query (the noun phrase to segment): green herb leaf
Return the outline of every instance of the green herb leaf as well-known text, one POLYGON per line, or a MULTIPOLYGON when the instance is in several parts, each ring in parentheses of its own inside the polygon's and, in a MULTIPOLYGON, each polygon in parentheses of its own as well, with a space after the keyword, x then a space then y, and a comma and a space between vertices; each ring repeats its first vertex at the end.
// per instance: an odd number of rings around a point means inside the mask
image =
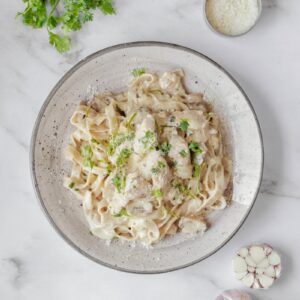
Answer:
POLYGON ((49 35, 49 43, 55 47, 58 52, 62 53, 68 51, 70 48, 70 41, 69 37, 50 31, 57 27, 61 24, 61 30, 65 33, 82 29, 82 24, 93 20, 93 10, 100 9, 104 15, 116 14, 111 0, 51 0, 47 1, 43 0, 23 0, 26 6, 23 12, 18 13, 17 16, 21 16, 24 24, 36 28, 41 28, 46 25, 49 35), (48 3, 50 4, 51 8, 47 12, 48 3), (57 8, 59 3, 61 3, 58 10, 57 8))
POLYGON ((126 177, 125 175, 117 174, 113 179, 112 177, 112 182, 115 187, 120 194, 123 188, 124 190, 126 183, 126 177))
POLYGON ((30 26, 34 28, 39 28, 43 27, 43 26, 47 20, 47 12, 46 5, 45 1, 41 0, 26 0, 23 2, 27 5, 25 9, 22 13, 18 13, 17 16, 22 16, 23 22, 25 25, 30 26))
POLYGON ((161 189, 153 189, 151 194, 153 194, 151 195, 155 197, 158 198, 162 197, 162 193, 161 189))
POLYGON ((122 185, 121 177, 118 175, 117 175, 113 178, 112 179, 112 183, 120 194, 121 191, 121 187, 122 185))
POLYGON ((108 143, 107 153, 109 156, 113 155, 117 147, 124 143, 127 139, 129 141, 133 140, 134 136, 134 133, 127 134, 121 133, 119 134, 113 135, 110 140, 109 145, 108 143))
POLYGON ((193 173, 193 177, 199 178, 200 176, 200 172, 201 168, 200 170, 200 165, 196 164, 194 164, 193 173))
POLYGON ((70 41, 69 37, 65 36, 61 36, 50 31, 49 32, 49 43, 53 46, 55 47, 58 52, 63 53, 69 51, 70 47, 70 41))
POLYGON ((96 144, 100 144, 94 137, 93 139, 92 137, 91 142, 96 144))
POLYGON ((166 164, 161 161, 158 162, 158 166, 161 170, 162 169, 166 167, 166 164))
POLYGON ((157 166, 152 168, 151 171, 153 174, 157 174, 163 169, 166 167, 166 164, 161 161, 158 161, 157 166))
POLYGON ((119 167, 120 167, 126 164, 129 158, 133 151, 132 149, 124 148, 126 149, 122 149, 122 150, 117 158, 116 162, 116 166, 119 167))
POLYGON ((189 125, 188 121, 186 120, 188 119, 181 119, 181 121, 179 125, 179 129, 183 131, 183 132, 187 132, 189 125))
POLYGON ((92 169, 94 164, 92 160, 93 154, 92 150, 90 145, 86 144, 84 145, 82 145, 80 151, 81 151, 81 155, 83 158, 83 164, 84 166, 89 168, 92 169))
POLYGON ((56 17, 52 16, 50 16, 47 21, 47 24, 48 28, 52 30, 52 28, 53 30, 56 26, 57 28, 58 20, 56 17))
POLYGON ((129 216, 127 211, 126 208, 122 208, 119 213, 114 215, 114 217, 118 217, 129 216))
POLYGON ((143 68, 139 68, 141 69, 135 68, 137 69, 134 69, 131 71, 131 75, 135 77, 138 77, 145 73, 145 69, 143 68))
POLYGON ((195 153, 202 153, 203 151, 199 146, 199 144, 195 142, 191 142, 189 145, 190 152, 191 151, 195 153))
POLYGON ((76 183, 72 182, 67 186, 71 189, 73 189, 75 185, 75 184, 76 183))
POLYGON ((111 0, 102 0, 101 2, 100 0, 99 7, 100 9, 104 15, 109 15, 116 14, 115 10, 112 4, 113 1, 111 0))
POLYGON ((160 146, 160 151, 165 155, 167 155, 169 152, 171 148, 171 145, 167 142, 163 142, 160 146))
POLYGON ((145 135, 139 140, 144 146, 144 148, 152 147, 155 142, 155 137, 153 132, 151 131, 146 131, 145 135))
POLYGON ((186 157, 188 153, 183 149, 178 153, 183 157, 186 157))

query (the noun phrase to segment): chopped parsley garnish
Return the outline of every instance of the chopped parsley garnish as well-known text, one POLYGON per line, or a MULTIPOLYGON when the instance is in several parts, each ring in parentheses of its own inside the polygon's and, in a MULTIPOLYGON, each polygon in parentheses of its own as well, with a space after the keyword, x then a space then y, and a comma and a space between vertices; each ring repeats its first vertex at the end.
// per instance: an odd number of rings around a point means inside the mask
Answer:
POLYGON ((114 213, 114 217, 118 217, 129 216, 127 211, 126 208, 122 208, 119 213, 115 214, 114 213))
POLYGON ((107 153, 109 156, 113 155, 117 147, 119 146, 127 140, 131 141, 134 137, 134 133, 124 134, 126 133, 122 133, 113 135, 112 136, 108 145, 107 152, 107 153))
POLYGON ((87 145, 82 145, 80 151, 81 151, 81 155, 83 158, 83 165, 86 167, 90 167, 88 168, 92 169, 94 164, 92 160, 93 154, 92 150, 90 145, 86 144, 87 145))
POLYGON ((179 125, 179 129, 183 131, 183 132, 187 132, 189 125, 188 121, 186 120, 188 119, 181 119, 181 121, 179 125))
POLYGON ((158 167, 153 167, 151 170, 152 173, 156 175, 156 173, 157 175, 160 171, 158 167))
POLYGON ((116 166, 119 167, 120 167, 127 163, 128 160, 133 151, 132 149, 125 148, 123 149, 122 150, 117 158, 116 162, 116 166))
POLYGON ((104 163, 105 164, 105 168, 107 172, 107 176, 108 175, 110 174, 112 170, 112 166, 110 162, 106 160, 99 160, 100 163, 104 163))
POLYGON ((162 193, 161 189, 153 189, 152 191, 152 195, 157 198, 158 198, 162 197, 162 193))
POLYGON ((94 137, 93 139, 92 137, 91 142, 96 144, 100 144, 94 137))
POLYGON ((188 153, 183 149, 178 153, 183 157, 186 157, 188 153))
POLYGON ((190 152, 191 151, 195 153, 202 153, 203 151, 199 146, 199 144, 195 142, 191 142, 189 145, 190 152))
POLYGON ((200 178, 200 169, 201 171, 200 165, 196 164, 194 164, 193 175, 193 177, 200 178))
POLYGON ((129 129, 131 128, 131 125, 135 118, 137 114, 136 112, 132 114, 129 119, 125 124, 125 127, 129 129))
POLYGON ((166 167, 166 164, 161 161, 158 162, 158 166, 161 170, 162 169, 166 167))
POLYGON ((174 182, 172 182, 172 187, 173 187, 180 193, 186 196, 189 196, 193 198, 197 198, 196 197, 192 192, 191 189, 185 186, 181 183, 176 181, 174 182))
POLYGON ((135 77, 138 77, 145 73, 145 69, 143 68, 135 68, 137 69, 133 69, 131 72, 131 75, 135 77))
POLYGON ((75 184, 76 183, 72 182, 67 186, 71 189, 73 189, 75 185, 75 184))
POLYGON ((151 171, 153 174, 157 174, 163 169, 166 167, 166 164, 161 161, 160 160, 157 164, 157 166, 152 168, 151 171))
POLYGON ((106 167, 105 167, 108 175, 111 173, 112 169, 112 168, 111 164, 107 164, 106 167))
POLYGON ((167 155, 169 152, 171 148, 171 145, 167 142, 163 142, 160 146, 160 151, 165 155, 167 155))
POLYGON ((122 176, 118 174, 113 178, 112 179, 112 183, 120 194, 121 190, 125 187, 126 180, 126 177, 124 176, 122 176))
POLYGON ((197 178, 200 178, 201 172, 203 169, 204 168, 206 167, 206 162, 204 162, 200 165, 199 165, 195 163, 194 162, 193 176, 197 178))
POLYGON ((155 139, 154 132, 148 130, 147 132, 146 130, 144 137, 143 137, 139 140, 144 146, 144 148, 152 147, 155 141, 155 139))

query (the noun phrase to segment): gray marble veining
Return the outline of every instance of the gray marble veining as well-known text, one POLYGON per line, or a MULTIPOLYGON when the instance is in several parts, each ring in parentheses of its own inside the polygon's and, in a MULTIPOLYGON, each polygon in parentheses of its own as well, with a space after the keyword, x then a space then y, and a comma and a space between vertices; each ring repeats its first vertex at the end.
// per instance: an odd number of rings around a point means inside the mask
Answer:
POLYGON ((222 289, 233 288, 242 288, 232 275, 231 261, 234 251, 243 245, 253 242, 267 242, 274 245, 284 256, 284 269, 281 280, 268 291, 254 291, 255 300, 295 300, 299 298, 300 262, 299 254, 300 238, 298 233, 300 204, 300 147, 299 130, 300 126, 299 83, 300 59, 299 18, 300 0, 263 0, 263 14, 256 27, 246 35, 235 39, 220 37, 209 30, 203 20, 202 1, 158 0, 149 1, 143 0, 116 0, 117 16, 107 17, 97 14, 94 21, 73 35, 73 43, 71 53, 59 56, 48 44, 45 30, 30 30, 14 19, 15 13, 23 7, 22 1, 9 2, 2 0, 0 23, 0 150, 1 157, 0 174, 1 190, 0 217, 0 299, 26 300, 39 299, 145 299, 200 299, 213 300, 222 289), (29 174, 28 149, 32 128, 39 109, 51 89, 63 74, 80 59, 102 48, 119 43, 137 40, 156 40, 180 44, 197 50, 211 57, 230 71, 246 91, 254 106, 261 124, 265 147, 265 173, 260 195, 247 221, 235 237, 220 251, 200 264, 172 273, 150 276, 126 274, 101 267, 80 256, 61 240, 46 221, 39 208, 32 189, 29 174))

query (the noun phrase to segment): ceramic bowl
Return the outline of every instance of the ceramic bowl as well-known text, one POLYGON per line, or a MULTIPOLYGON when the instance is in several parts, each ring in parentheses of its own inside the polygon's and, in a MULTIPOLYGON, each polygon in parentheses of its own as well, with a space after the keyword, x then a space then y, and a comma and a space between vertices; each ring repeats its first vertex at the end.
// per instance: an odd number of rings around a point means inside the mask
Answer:
POLYGON ((185 267, 200 261, 213 254, 230 240, 244 222, 252 207, 258 192, 262 176, 263 162, 262 138, 256 116, 248 98, 239 85, 224 69, 207 57, 195 51, 180 46, 155 42, 138 42, 114 46, 97 52, 84 59, 67 72, 50 93, 40 111, 34 129, 31 144, 31 164, 32 178, 37 197, 47 218, 59 234, 75 249, 87 257, 105 266, 124 271, 140 273, 154 273, 165 272, 185 267), (74 130, 68 121, 79 101, 88 97, 91 87, 101 93, 108 91, 119 92, 126 89, 131 69, 145 67, 148 71, 160 73, 167 70, 182 68, 185 73, 185 85, 189 91, 202 92, 220 117, 228 150, 233 162, 233 185, 232 204, 226 209, 210 216, 211 227, 203 236, 178 234, 159 243, 148 249, 136 244, 113 242, 108 246, 106 242, 90 234, 79 200, 63 187, 63 177, 70 172, 71 165, 64 160, 64 148, 68 144, 70 133, 74 130))
POLYGON ((251 26, 246 30, 245 31, 238 34, 227 34, 223 32, 220 31, 212 25, 208 17, 207 12, 207 2, 210 0, 205 0, 203 3, 203 8, 204 18, 208 26, 213 32, 218 34, 222 36, 229 37, 238 37, 243 35, 247 33, 253 29, 258 22, 261 16, 262 10, 262 2, 261 0, 257 0, 258 12, 256 19, 253 25, 251 26))

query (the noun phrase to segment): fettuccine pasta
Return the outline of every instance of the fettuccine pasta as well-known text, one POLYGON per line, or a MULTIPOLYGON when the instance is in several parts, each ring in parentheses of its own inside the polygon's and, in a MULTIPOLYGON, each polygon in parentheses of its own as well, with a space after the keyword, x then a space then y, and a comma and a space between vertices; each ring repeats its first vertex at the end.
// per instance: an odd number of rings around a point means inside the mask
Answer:
POLYGON ((150 245, 157 242, 167 236, 178 232, 189 233, 204 232, 208 227, 206 217, 211 211, 225 208, 230 201, 226 195, 230 180, 230 161, 224 154, 220 125, 215 114, 204 101, 201 94, 188 94, 182 84, 183 74, 182 70, 167 72, 161 76, 136 70, 126 92, 117 95, 107 94, 96 96, 91 100, 80 104, 71 118, 71 124, 77 128, 71 135, 71 141, 66 150, 66 158, 72 162, 72 170, 70 176, 65 179, 65 185, 82 201, 84 213, 89 224, 91 233, 103 239, 110 240, 117 238, 130 241, 139 241, 143 244, 150 245))

